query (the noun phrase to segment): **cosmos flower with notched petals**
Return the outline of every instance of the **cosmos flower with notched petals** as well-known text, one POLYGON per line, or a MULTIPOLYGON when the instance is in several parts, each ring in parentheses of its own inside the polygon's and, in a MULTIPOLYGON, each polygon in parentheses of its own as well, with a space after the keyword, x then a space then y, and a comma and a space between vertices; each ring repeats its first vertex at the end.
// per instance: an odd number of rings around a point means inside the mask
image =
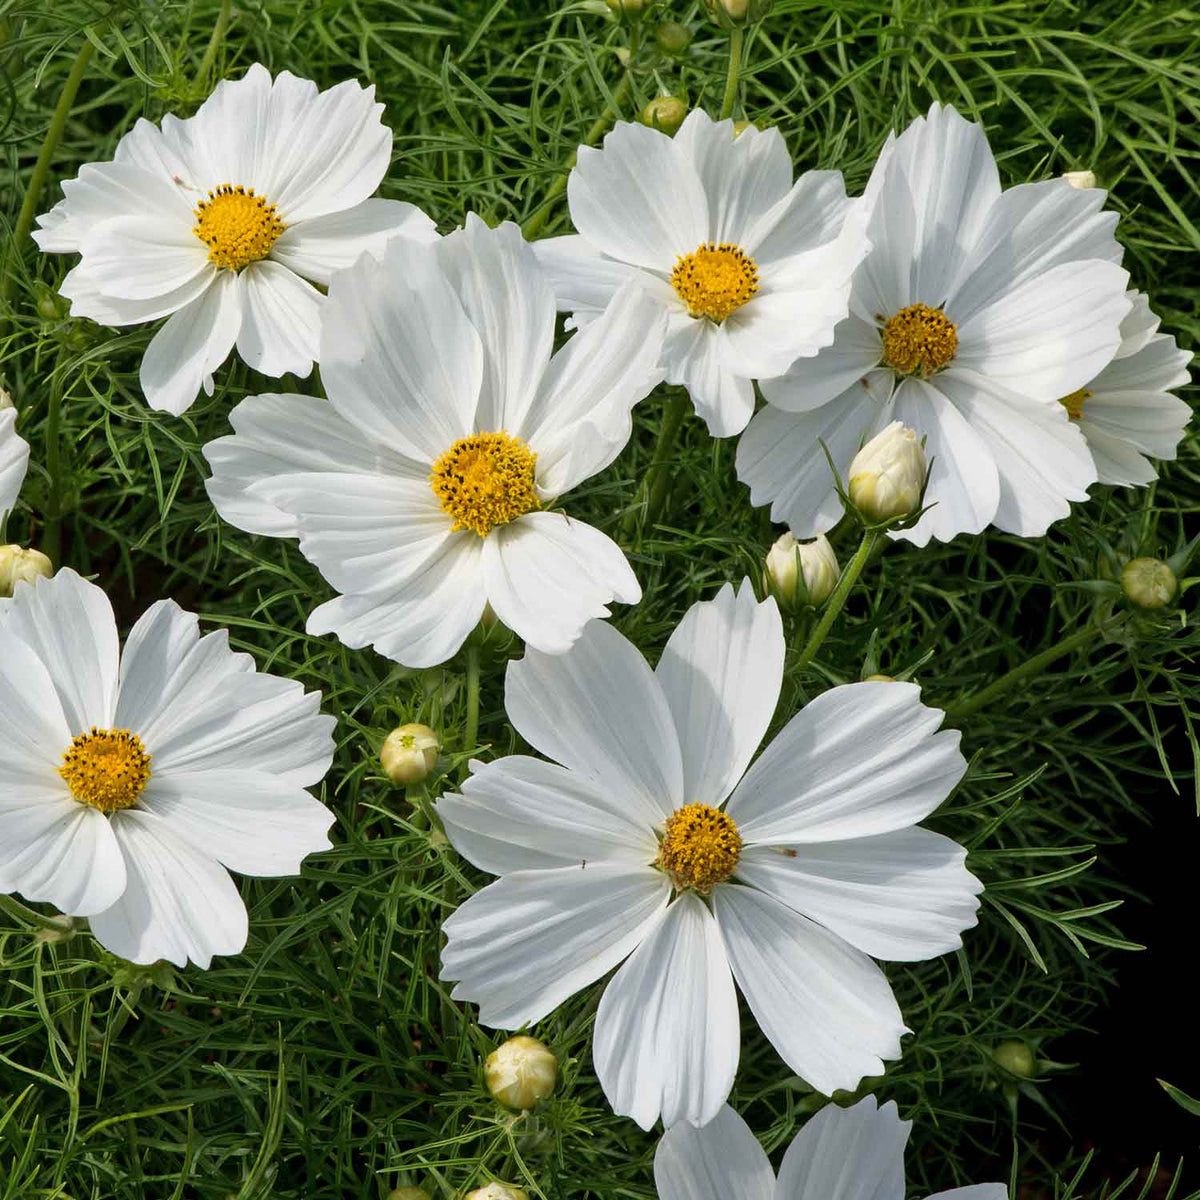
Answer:
POLYGON ((923 517, 912 527, 894 535, 920 544, 981 531, 988 524, 1024 536, 1041 536, 1052 522, 1069 514, 1069 500, 1083 501, 1098 476, 1084 438, 1057 400, 1086 385, 1119 351, 1121 323, 1130 310, 1113 213, 1101 212, 1104 191, 1076 189, 1062 178, 1001 189, 997 168, 983 129, 937 103, 882 152, 861 203, 873 249, 854 275, 849 311, 832 344, 777 378, 759 381, 768 405, 755 416, 737 446, 737 470, 756 504, 772 503, 772 517, 805 538, 831 528, 843 513, 825 451, 843 477, 859 446, 894 420, 915 429, 932 464, 923 517))
POLYGON ((966 869, 963 847, 916 824, 940 805, 965 772, 957 731, 938 731, 943 713, 923 705, 913 684, 866 682, 834 687, 806 705, 751 764, 781 691, 785 645, 775 600, 758 603, 746 582, 737 595, 727 584, 713 601, 694 604, 672 635, 654 672, 633 645, 605 622, 592 621, 569 653, 551 657, 532 650, 508 667, 505 710, 521 738, 552 761, 517 755, 473 766, 460 794, 444 795, 436 805, 450 841, 470 862, 501 877, 466 901, 446 922, 441 978, 457 981, 452 996, 478 1005, 482 1024, 512 1030, 537 1021, 618 965, 598 1005, 592 1054, 598 1077, 613 1109, 648 1128, 657 1120, 703 1124, 716 1116, 730 1092, 739 1057, 738 984, 754 1017, 786 1063, 820 1092, 853 1088, 899 1055, 903 1021, 887 979, 873 960, 922 961, 961 946, 961 932, 975 923, 981 884, 966 869))
MULTIPOLYGON (((881 1106, 869 1095, 848 1109, 828 1105, 806 1122, 783 1156, 777 1179, 764 1150, 742 1118, 729 1107, 723 1107, 712 1122, 700 1129, 684 1123, 673 1127, 661 1138, 655 1154, 654 1169, 658 1200, 904 1200, 906 1193, 903 1165, 904 1149, 913 1123, 900 1119, 894 1101, 881 1106)), ((932 1196, 928 1200, 1007 1200, 1007 1187, 999 1182, 950 1189, 932 1196)))
POLYGON ((305 790, 322 780, 332 761, 334 718, 319 713, 320 693, 305 693, 301 684, 257 672, 249 655, 231 652, 224 629, 201 637, 194 617, 169 600, 156 603, 138 620, 120 651, 113 611, 103 591, 66 568, 50 579, 18 584, 13 599, 0 600, 0 890, 52 904, 65 914, 88 916, 93 934, 108 951, 133 962, 209 965, 213 955, 238 953, 246 943, 247 910, 228 871, 263 877, 295 875, 306 855, 328 847, 333 814, 305 790))
POLYGON ((567 186, 570 214, 578 234, 535 241, 535 249, 552 276, 559 304, 581 327, 595 317, 623 284, 633 279, 669 317, 664 359, 669 383, 686 385, 696 410, 716 437, 740 433, 754 411, 753 379, 781 374, 798 359, 802 365, 833 340, 835 324, 846 315, 852 273, 869 248, 860 223, 846 221, 853 208, 839 171, 808 171, 793 182, 791 160, 779 130, 748 127, 735 137, 732 120, 717 121, 695 108, 673 137, 639 124, 620 123, 606 136, 602 150, 581 146, 567 186))
POLYGON ((323 315, 322 376, 329 401, 300 396, 258 396, 243 401, 230 415, 237 435, 212 442, 203 450, 214 472, 207 488, 220 515, 246 532, 300 538, 300 550, 342 595, 311 612, 308 633, 334 633, 352 649, 367 646, 410 667, 434 666, 455 654, 487 606, 528 644, 553 654, 568 649, 590 617, 607 616, 609 602, 637 603, 641 589, 620 548, 604 534, 550 506, 565 493, 612 462, 631 436, 631 408, 659 382, 664 317, 635 287, 618 295, 603 315, 552 355, 557 313, 549 284, 518 228, 509 222, 492 231, 472 213, 464 228, 425 248, 395 240, 379 264, 368 256, 335 277, 323 315))
POLYGON ((16 408, 1 408, 0 413, 0 520, 14 508, 23 482, 27 473, 30 449, 28 443, 15 432, 17 413, 16 408))
POLYGON ((87 164, 63 188, 65 198, 41 218, 34 237, 43 251, 83 255, 61 285, 73 313, 106 325, 125 326, 170 317, 150 342, 141 364, 140 383, 151 406, 178 414, 190 407, 202 386, 212 394, 212 374, 235 346, 245 363, 264 374, 307 376, 318 356, 320 286, 364 252, 378 253, 394 235, 426 242, 437 238, 431 219, 408 202, 371 198, 391 163, 392 133, 381 123, 382 105, 374 101, 374 89, 349 80, 321 93, 313 82, 255 64, 237 81, 222 81, 191 119, 163 118, 161 128, 142 118, 119 142, 112 162, 87 164))

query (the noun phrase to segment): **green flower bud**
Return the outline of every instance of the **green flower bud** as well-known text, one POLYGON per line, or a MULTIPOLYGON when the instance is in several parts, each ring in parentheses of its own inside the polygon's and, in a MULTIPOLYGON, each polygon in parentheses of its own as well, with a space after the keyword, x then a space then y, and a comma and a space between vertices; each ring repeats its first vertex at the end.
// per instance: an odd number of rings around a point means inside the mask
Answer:
POLYGON ((507 1107, 519 1110, 528 1110, 552 1093, 557 1081, 558 1064, 554 1054, 542 1043, 530 1037, 522 1035, 508 1039, 485 1060, 484 1074, 488 1090, 496 1100, 507 1107))
POLYGON ((668 135, 673 135, 682 124, 688 112, 688 103, 677 97, 668 95, 655 98, 649 101, 642 110, 641 117, 642 123, 650 127, 661 131, 668 135))
POLYGON ((704 0, 710 18, 720 27, 727 30, 735 27, 757 22, 767 17, 773 8, 773 0, 704 0))
POLYGON ((657 46, 662 53, 672 56, 681 56, 686 50, 692 39, 692 32, 684 25, 677 22, 664 22, 658 26, 655 37, 657 46))
POLYGON ((1147 610, 1155 610, 1165 608, 1177 593, 1178 581, 1170 566, 1159 560, 1147 557, 1139 557, 1129 561, 1122 570, 1121 585, 1126 596, 1134 605, 1147 610))
POLYGON ((647 0, 606 0, 610 10, 617 18, 632 22, 640 20, 647 6, 647 0))
POLYGON ((823 534, 810 542, 798 542, 790 532, 786 532, 774 543, 765 560, 765 576, 768 588, 783 607, 791 609, 797 602, 798 581, 802 578, 809 603, 819 606, 826 600, 836 584, 840 570, 834 551, 823 534))
POLYGON ((468 1193, 466 1200, 528 1200, 527 1194, 522 1188, 494 1181, 484 1187, 468 1193))
POLYGON ((864 681, 869 682, 893 682, 895 681, 894 677, 886 674, 876 673, 866 677, 864 681))
POLYGON ((380 751, 380 761, 389 779, 396 784, 408 784, 422 781, 434 767, 440 747, 435 731, 426 725, 413 723, 399 726, 388 734, 380 751))
POLYGON ((32 548, 25 548, 17 544, 0 545, 0 597, 8 598, 13 595, 18 583, 23 581, 32 584, 39 578, 49 578, 53 576, 54 570, 50 559, 44 553, 32 548))
POLYGON ((424 1189, 417 1187, 397 1187, 389 1193, 388 1200, 430 1200, 429 1194, 424 1189))
POLYGON ((1036 1060, 1032 1048, 1022 1040, 1006 1040, 995 1047, 992 1052, 992 1059, 1003 1069, 1013 1075, 1023 1078, 1029 1078, 1036 1074, 1036 1060))

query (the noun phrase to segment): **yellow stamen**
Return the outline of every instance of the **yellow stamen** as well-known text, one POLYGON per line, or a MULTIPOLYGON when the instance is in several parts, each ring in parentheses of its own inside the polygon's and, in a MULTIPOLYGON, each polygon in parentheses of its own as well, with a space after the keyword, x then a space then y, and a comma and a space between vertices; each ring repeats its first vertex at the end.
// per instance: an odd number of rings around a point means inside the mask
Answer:
POLYGON ((942 310, 917 303, 900 310, 884 323, 882 334, 885 364, 902 375, 917 373, 923 378, 930 376, 948 364, 955 356, 958 345, 956 325, 947 318, 942 310))
POLYGON ((671 275, 670 282, 694 318, 703 316, 719 323, 751 299, 758 290, 758 272, 756 262, 734 243, 702 243, 693 253, 679 257, 671 275))
POLYGON ((237 271, 251 263, 265 258, 286 227, 278 218, 275 206, 249 188, 240 185, 224 184, 209 192, 208 198, 199 202, 194 211, 197 222, 192 231, 209 248, 209 260, 218 267, 237 271))
POLYGON ((535 481, 536 456, 522 440, 502 432, 486 432, 459 439, 434 463, 430 478, 431 485, 445 512, 454 519, 453 530, 469 529, 485 538, 495 526, 505 524, 539 507, 535 481))
POLYGON ((63 764, 57 771, 66 781, 75 799, 108 813, 133 806, 149 781, 151 759, 139 737, 128 730, 103 730, 93 727, 89 733, 77 735, 63 756, 63 764))
POLYGON ((692 803, 679 808, 667 819, 664 836, 654 865, 671 875, 677 890, 691 889, 705 893, 731 876, 741 855, 742 840, 736 824, 728 815, 711 806, 700 803, 692 803))
POLYGON ((1086 400, 1092 397, 1095 393, 1085 388, 1081 388, 1059 399, 1059 403, 1066 409, 1070 420, 1077 421, 1082 417, 1084 404, 1086 400))

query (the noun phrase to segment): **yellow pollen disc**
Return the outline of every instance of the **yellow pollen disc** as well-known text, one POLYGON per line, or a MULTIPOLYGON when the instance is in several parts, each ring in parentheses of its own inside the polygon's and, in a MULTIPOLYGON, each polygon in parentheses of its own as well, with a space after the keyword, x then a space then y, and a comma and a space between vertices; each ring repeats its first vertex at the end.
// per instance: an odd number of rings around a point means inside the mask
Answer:
POLYGON ((734 243, 715 243, 703 243, 692 253, 679 257, 669 280, 680 298, 685 302, 692 317, 707 317, 719 323, 751 299, 758 290, 758 271, 755 261, 734 243))
POLYGON ((1082 418, 1084 403, 1095 394, 1086 388, 1081 388, 1059 399, 1059 403, 1066 409, 1070 420, 1076 421, 1082 418))
POLYGON ((103 730, 93 727, 89 733, 77 735, 63 756, 63 764, 57 771, 66 781, 75 799, 108 813, 133 806, 144 789, 151 775, 151 759, 139 737, 128 730, 103 730))
POLYGON ((445 512, 454 519, 453 530, 469 529, 485 538, 494 527, 510 522, 539 506, 535 482, 536 454, 520 439, 501 432, 483 432, 458 440, 434 463, 430 478, 431 485, 445 512))
POLYGON ((692 803, 677 809, 667 820, 655 865, 670 875, 678 889, 691 889, 706 893, 733 873, 740 856, 742 840, 735 822, 728 815, 713 807, 700 803, 692 803))
POLYGON ((958 344, 956 325, 947 318, 941 309, 932 308, 917 302, 900 310, 884 323, 882 334, 885 364, 902 375, 917 373, 922 377, 928 377, 948 364, 955 356, 958 344))
POLYGON ((194 211, 197 222, 192 231, 208 248, 210 261, 218 267, 237 271, 251 263, 265 258, 286 227, 278 218, 275 205, 255 193, 253 188, 225 184, 209 192, 208 198, 199 202, 194 211))

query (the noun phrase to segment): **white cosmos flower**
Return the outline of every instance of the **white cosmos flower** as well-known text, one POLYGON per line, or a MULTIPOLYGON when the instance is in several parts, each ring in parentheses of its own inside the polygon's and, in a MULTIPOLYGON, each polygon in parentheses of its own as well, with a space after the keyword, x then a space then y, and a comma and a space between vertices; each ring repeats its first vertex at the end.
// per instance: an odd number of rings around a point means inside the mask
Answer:
POLYGON ((14 508, 27 471, 30 449, 28 443, 14 431, 18 414, 16 408, 2 408, 0 412, 0 521, 14 508))
POLYGON ((711 1121, 729 1094, 739 1058, 738 986, 764 1032, 788 1065, 821 1092, 852 1088, 899 1055, 904 1024, 889 983, 872 958, 915 962, 961 946, 961 931, 975 923, 981 884, 964 867, 966 851, 954 841, 915 825, 940 805, 965 772, 957 731, 937 731, 944 714, 922 704, 914 684, 867 682, 835 687, 816 698, 789 722, 751 766, 780 694, 784 655, 782 623, 773 598, 758 604, 748 583, 692 607, 672 635, 655 671, 611 625, 592 621, 571 651, 555 658, 531 651, 508 667, 505 710, 519 735, 554 762, 520 755, 476 764, 460 795, 443 796, 437 807, 451 842, 472 864, 502 877, 471 897, 446 922, 441 977, 457 981, 452 997, 478 1004, 481 1023, 510 1030, 532 1023, 623 962, 599 1001, 592 1054, 598 1077, 613 1109, 641 1124, 711 1121))
POLYGON ((580 327, 597 316, 621 285, 633 279, 670 315, 665 360, 668 382, 686 386, 696 409, 715 437, 741 432, 754 410, 753 379, 781 374, 798 358, 804 360, 832 342, 835 324, 846 315, 851 274, 869 248, 860 222, 845 224, 852 207, 839 171, 809 171, 793 183, 791 160, 778 129, 747 128, 735 138, 731 120, 716 122, 695 108, 673 137, 640 124, 619 123, 605 138, 603 150, 581 146, 567 185, 570 213, 578 234, 538 241, 534 247, 552 275, 560 309, 570 311, 580 327))
POLYGON ((367 646, 412 668, 434 665, 454 655, 489 603, 500 620, 533 646, 551 653, 568 649, 590 617, 607 616, 609 602, 637 603, 641 589, 620 548, 598 530, 546 505, 612 462, 631 435, 631 409, 659 380, 664 316, 635 287, 617 296, 604 314, 552 356, 557 313, 549 283, 515 224, 490 230, 472 213, 465 228, 426 248, 396 239, 379 264, 368 256, 334 278, 322 323, 322 376, 329 402, 301 396, 258 396, 243 401, 230 415, 236 434, 208 444, 204 452, 215 473, 207 486, 214 505, 227 521, 251 533, 300 538, 300 549, 342 595, 311 612, 309 633, 334 633, 351 648, 367 646))
MULTIPOLYGON (((730 1108, 724 1106, 713 1121, 701 1129, 683 1123, 667 1130, 655 1152, 654 1173, 659 1200, 904 1200, 906 1192, 903 1165, 904 1149, 913 1123, 900 1119, 894 1101, 879 1107, 874 1096, 868 1096, 846 1110, 830 1103, 806 1123, 784 1154, 777 1180, 766 1154, 744 1120, 730 1108)), ((932 1196, 928 1200, 1007 1200, 1007 1187, 1000 1182, 949 1189, 932 1196)))
POLYGON ((737 469, 755 504, 772 503, 772 519, 790 524, 797 536, 810 536, 834 526, 842 512, 822 443, 842 476, 862 442, 894 420, 923 435, 932 470, 925 503, 933 506, 913 528, 895 535, 922 544, 980 531, 990 523, 1021 536, 1042 535, 1097 478, 1084 438, 1056 401, 1088 383, 1113 357, 1121 343, 1120 324, 1130 309, 1113 214, 1101 212, 1104 191, 1074 188, 1062 178, 1003 190, 983 129, 964 120, 954 109, 935 104, 882 152, 863 198, 873 250, 854 275, 849 317, 838 327, 833 345, 760 386, 769 405, 757 414, 738 444, 737 469))
POLYGON ((396 234, 424 242, 437 238, 431 219, 409 203, 371 198, 390 164, 392 137, 371 88, 350 80, 324 91, 284 70, 273 80, 265 66, 254 64, 239 81, 222 81, 192 119, 163 118, 161 128, 142 118, 121 140, 111 162, 89 164, 62 187, 66 198, 39 219, 38 243, 43 251, 83 255, 61 286, 74 314, 116 327, 171 317, 152 339, 141 364, 140 383, 151 406, 178 414, 191 407, 201 386, 212 394, 212 374, 235 346, 246 364, 267 375, 307 375, 318 353, 320 286, 365 251, 376 253, 396 234))
POLYGON ((1117 485, 1147 485, 1158 476, 1148 457, 1172 461, 1192 413, 1190 406, 1169 392, 1190 382, 1188 367, 1192 354, 1179 349, 1173 336, 1158 333, 1159 319, 1150 309, 1148 299, 1142 292, 1129 292, 1134 306, 1121 325, 1121 344, 1112 362, 1080 389, 1060 399, 1069 416, 1086 439, 1102 483, 1117 485))
POLYGON ((247 911, 228 871, 266 877, 296 874, 305 855, 328 847, 333 814, 305 790, 322 779, 332 761, 334 718, 319 714, 320 693, 305 693, 301 684, 258 673, 250 656, 230 651, 225 630, 200 637, 196 617, 169 600, 156 603, 137 621, 120 652, 112 607, 101 589, 66 568, 50 579, 18 584, 13 599, 0 601, 0 890, 51 903, 64 913, 89 917, 93 934, 106 949, 130 961, 209 964, 213 955, 240 952, 247 938, 247 911))

